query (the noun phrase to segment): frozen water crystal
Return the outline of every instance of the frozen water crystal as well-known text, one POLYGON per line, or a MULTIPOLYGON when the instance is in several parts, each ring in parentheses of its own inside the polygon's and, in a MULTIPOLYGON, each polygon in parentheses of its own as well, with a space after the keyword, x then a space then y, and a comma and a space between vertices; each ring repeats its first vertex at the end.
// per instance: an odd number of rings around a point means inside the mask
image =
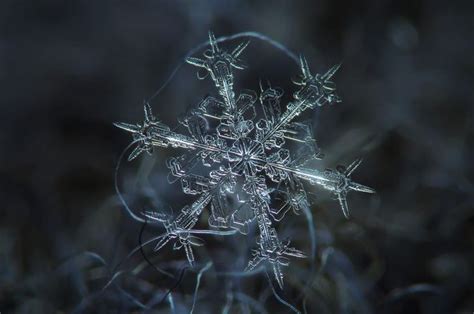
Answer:
POLYGON ((246 269, 251 270, 263 263, 272 270, 279 287, 283 288, 283 273, 280 266, 288 266, 290 257, 305 258, 305 253, 290 246, 289 240, 281 241, 274 226, 275 221, 281 221, 290 209, 296 213, 309 204, 303 181, 334 193, 340 203, 344 216, 349 217, 346 195, 351 190, 368 193, 374 193, 373 189, 354 182, 350 177, 362 160, 356 160, 347 167, 339 166, 335 169, 317 170, 308 166, 308 161, 320 159, 321 155, 308 125, 293 120, 305 111, 340 101, 332 78, 339 68, 337 64, 323 74, 312 74, 305 58, 300 56, 301 75, 294 82, 299 88, 293 95, 293 100, 283 107, 281 103, 283 92, 280 88, 260 85, 259 94, 249 90, 234 92, 234 71, 246 68, 240 57, 249 42, 241 43, 230 53, 219 47, 212 31, 209 36, 210 49, 205 51, 203 58, 187 57, 186 62, 199 68, 198 78, 202 79, 211 76, 220 97, 209 96, 178 121, 189 131, 188 135, 177 133, 154 116, 148 103, 144 105, 145 118, 142 124, 114 123, 118 127, 132 133, 134 139, 138 144, 129 156, 129 161, 134 159, 143 152, 151 153, 155 147, 170 147, 187 149, 188 153, 167 160, 170 182, 180 181, 183 192, 197 197, 194 203, 186 206, 174 217, 159 211, 143 213, 149 220, 163 224, 167 234, 156 243, 155 250, 159 250, 171 241, 175 250, 183 248, 191 266, 195 261, 192 247, 203 245, 202 241, 193 234, 207 232, 193 230, 204 208, 210 209, 208 234, 219 234, 219 230, 235 230, 245 235, 254 221, 258 227, 257 247, 252 251, 252 256, 246 269), (209 168, 208 175, 204 176, 195 174, 192 169, 200 163, 209 168), (272 208, 272 195, 277 195, 283 200, 278 208, 272 208), (288 142, 293 142, 303 147, 298 151, 290 152, 288 142), (234 195, 238 201, 230 204, 228 195, 234 195), (269 187, 272 182, 279 188, 269 187), (258 121, 257 108, 261 113, 258 121))

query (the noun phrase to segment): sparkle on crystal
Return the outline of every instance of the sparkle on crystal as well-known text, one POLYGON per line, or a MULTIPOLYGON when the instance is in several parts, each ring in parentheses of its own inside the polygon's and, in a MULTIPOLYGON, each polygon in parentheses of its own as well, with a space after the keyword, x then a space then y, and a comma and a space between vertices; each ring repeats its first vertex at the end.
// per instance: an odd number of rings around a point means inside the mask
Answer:
POLYGON ((237 96, 234 92, 234 70, 245 68, 240 56, 247 46, 248 42, 241 43, 230 53, 220 48, 212 31, 209 35, 210 49, 205 51, 204 58, 188 57, 186 62, 200 68, 198 78, 203 79, 210 75, 218 91, 219 98, 208 96, 192 111, 180 119, 180 123, 188 129, 189 135, 176 133, 154 117, 149 104, 144 104, 145 118, 143 124, 114 123, 116 126, 132 133, 134 139, 138 144, 129 156, 129 161, 134 159, 143 152, 151 153, 154 147, 171 147, 188 149, 188 153, 168 160, 167 165, 170 170, 169 178, 170 184, 179 180, 184 193, 197 196, 197 201, 181 209, 178 215, 174 217, 159 211, 142 213, 149 219, 164 225, 167 234, 156 242, 155 251, 159 250, 172 240, 175 251, 183 247, 190 265, 194 263, 193 246, 203 246, 202 240, 194 235, 193 229, 204 209, 209 208, 209 230, 233 230, 245 234, 249 231, 249 224, 255 221, 259 231, 256 249, 252 250, 252 257, 246 269, 251 270, 263 263, 272 269, 279 286, 283 288, 283 273, 280 266, 288 266, 290 257, 304 258, 306 254, 290 246, 290 241, 280 241, 273 222, 280 221, 290 209, 297 214, 309 204, 302 180, 336 194, 344 215, 349 217, 346 195, 351 190, 374 194, 373 189, 352 181, 350 176, 362 161, 358 159, 347 167, 339 166, 334 169, 318 170, 307 167, 308 161, 320 159, 321 155, 308 125, 292 121, 305 110, 340 102, 331 79, 340 66, 334 66, 323 75, 311 73, 305 57, 300 57, 301 76, 293 82, 300 88, 293 94, 293 100, 283 109, 280 103, 283 91, 278 88, 260 86, 259 96, 254 91, 244 90, 237 96), (211 169, 206 177, 194 174, 192 170, 199 162, 211 169), (279 208, 271 208, 271 195, 275 191, 283 201, 279 208), (289 142, 297 143, 303 149, 292 154, 284 146, 289 142), (236 195, 239 206, 229 206, 228 195, 236 195), (263 118, 256 121, 257 114, 256 105, 258 99, 263 118), (280 188, 276 191, 268 186, 268 182, 276 182, 280 188), (214 130, 209 127, 212 123, 218 125, 214 130))

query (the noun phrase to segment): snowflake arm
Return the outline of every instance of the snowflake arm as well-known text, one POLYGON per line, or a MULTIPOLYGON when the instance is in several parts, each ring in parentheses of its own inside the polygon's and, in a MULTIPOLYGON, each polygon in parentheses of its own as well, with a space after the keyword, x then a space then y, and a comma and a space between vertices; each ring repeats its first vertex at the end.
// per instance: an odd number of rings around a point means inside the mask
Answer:
MULTIPOLYGON (((233 79, 232 68, 240 69, 244 69, 245 65, 238 58, 243 51, 248 46, 249 42, 242 43, 235 48, 232 53, 228 54, 225 50, 221 50, 217 44, 214 34, 210 31, 209 34, 209 41, 211 48, 204 53, 206 60, 193 57, 186 58, 186 62, 190 64, 201 68, 207 70, 214 82, 220 94, 223 98, 226 105, 227 110, 232 113, 235 109, 235 95, 233 89, 233 79)), ((206 74, 200 74, 198 71, 198 78, 203 79, 208 75, 206 74)))
MULTIPOLYGON (((328 70, 325 74, 321 75, 320 74, 312 75, 306 60, 303 56, 300 56, 300 65, 302 74, 298 80, 293 83, 302 87, 293 95, 294 101, 289 103, 286 110, 277 121, 270 123, 264 123, 266 130, 262 128, 264 133, 262 141, 266 142, 275 136, 282 137, 285 131, 284 128, 296 117, 309 108, 320 107, 327 103, 333 103, 341 101, 335 92, 336 88, 334 82, 330 81, 330 80, 340 67, 340 64, 334 66, 328 70)), ((274 97, 280 98, 276 94, 274 97)))
POLYGON ((148 118, 151 113, 151 109, 147 103, 144 107, 145 113, 145 119, 143 124, 132 124, 120 122, 114 123, 115 126, 124 130, 132 133, 134 141, 138 142, 138 146, 133 150, 128 159, 130 161, 134 159, 144 151, 150 154, 155 146, 166 147, 176 147, 189 149, 193 150, 200 149, 211 152, 223 152, 227 151, 223 147, 219 147, 210 142, 200 142, 194 138, 171 131, 169 127, 152 116, 152 120, 148 118))
POLYGON ((280 164, 272 164, 272 166, 292 174, 299 178, 309 181, 311 184, 320 186, 324 189, 334 193, 337 197, 341 206, 341 208, 346 218, 349 218, 349 212, 346 199, 346 195, 350 190, 366 193, 375 193, 375 190, 371 188, 353 181, 350 177, 353 172, 361 163, 363 159, 358 159, 349 165, 347 168, 343 166, 338 166, 336 170, 328 169, 322 171, 315 169, 311 169, 299 167, 294 168, 290 167, 286 167, 280 164))

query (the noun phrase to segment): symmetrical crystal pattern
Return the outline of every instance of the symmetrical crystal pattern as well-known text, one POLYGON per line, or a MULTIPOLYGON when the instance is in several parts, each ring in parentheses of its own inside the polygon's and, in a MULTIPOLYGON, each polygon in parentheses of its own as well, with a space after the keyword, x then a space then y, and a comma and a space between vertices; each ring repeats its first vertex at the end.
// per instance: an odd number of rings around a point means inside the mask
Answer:
POLYGON ((293 82, 299 87, 285 108, 281 103, 283 93, 282 89, 260 85, 260 93, 249 90, 234 91, 234 71, 246 68, 240 57, 249 42, 241 43, 230 53, 220 48, 211 31, 209 37, 210 49, 206 50, 203 58, 189 57, 186 62, 199 68, 198 79, 205 79, 209 74, 218 91, 218 97, 209 96, 178 121, 189 131, 187 135, 177 133, 154 116, 149 105, 144 104, 145 118, 142 124, 115 123, 116 126, 132 133, 134 139, 138 144, 127 159, 132 160, 143 152, 151 153, 155 147, 169 147, 186 149, 186 153, 166 161, 170 172, 168 177, 171 183, 179 181, 184 193, 197 196, 195 202, 186 206, 174 217, 159 211, 142 213, 150 220, 164 225, 167 234, 156 243, 155 250, 159 250, 172 241, 174 250, 184 249, 189 263, 193 264, 195 260, 192 247, 202 245, 202 241, 194 235, 193 229, 204 209, 209 209, 209 230, 233 230, 247 235, 251 226, 258 226, 258 238, 246 270, 251 270, 262 264, 272 269, 279 286, 283 288, 283 273, 281 267, 289 265, 289 257, 303 258, 306 254, 290 246, 290 240, 280 241, 274 222, 282 220, 287 212, 291 210, 297 214, 308 204, 304 181, 333 193, 338 199, 344 215, 349 216, 346 195, 351 190, 368 193, 374 193, 373 189, 352 181, 351 174, 362 162, 358 159, 347 167, 339 166, 335 169, 317 170, 309 166, 310 161, 322 158, 308 125, 294 121, 303 111, 340 102, 332 78, 340 66, 334 66, 323 74, 312 74, 304 57, 300 57, 301 76, 293 82), (196 174, 193 169, 200 164, 209 168, 206 176, 196 174), (288 150, 292 141, 299 149, 288 150))

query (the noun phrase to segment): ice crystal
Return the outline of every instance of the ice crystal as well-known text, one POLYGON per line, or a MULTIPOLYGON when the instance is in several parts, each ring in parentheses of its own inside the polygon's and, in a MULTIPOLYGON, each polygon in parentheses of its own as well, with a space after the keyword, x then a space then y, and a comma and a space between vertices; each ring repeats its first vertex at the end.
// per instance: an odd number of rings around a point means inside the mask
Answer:
POLYGON ((301 75, 294 82, 299 88, 284 109, 281 104, 283 90, 269 86, 264 88, 260 83, 260 94, 250 90, 242 90, 238 95, 234 91, 234 71, 246 68, 240 57, 249 42, 241 43, 230 53, 220 48, 212 32, 209 36, 210 49, 206 50, 203 58, 187 57, 186 62, 199 68, 198 79, 205 79, 209 74, 217 89, 219 97, 209 96, 178 121, 189 131, 188 135, 177 133, 154 116, 149 103, 144 106, 145 118, 142 124, 115 123, 116 126, 132 133, 134 139, 138 144, 129 156, 129 161, 134 159, 143 152, 151 153, 155 147, 169 147, 186 149, 187 153, 167 160, 167 166, 170 170, 169 178, 170 184, 179 180, 184 193, 197 196, 197 200, 183 208, 175 217, 160 211, 148 211, 143 213, 149 220, 163 224, 167 234, 156 242, 155 252, 174 240, 173 249, 178 250, 183 248, 191 266, 195 260, 192 247, 204 244, 193 234, 200 233, 220 234, 218 230, 233 230, 247 235, 250 226, 255 220, 258 227, 257 247, 252 251, 252 256, 246 269, 251 270, 263 263, 272 269, 275 278, 281 288, 283 287, 283 274, 281 266, 288 266, 290 257, 305 258, 304 252, 290 246, 290 240, 280 240, 274 225, 290 210, 298 214, 309 203, 303 180, 335 194, 340 203, 344 216, 349 217, 346 195, 351 190, 368 193, 374 193, 373 189, 354 182, 350 177, 362 160, 356 160, 347 167, 339 166, 335 169, 317 170, 308 166, 310 161, 322 158, 308 125, 293 120, 306 110, 340 102, 332 78, 339 68, 337 64, 323 74, 312 74, 305 58, 300 56, 301 75), (209 230, 193 230, 204 208, 209 208, 209 230), (207 176, 195 174, 192 170, 200 163, 209 168, 207 176), (289 151, 289 142, 295 142, 301 148, 293 152, 289 151), (273 206, 272 199, 277 196, 282 200, 277 206, 273 206), (231 204, 228 197, 233 195, 237 201, 231 204), (260 106, 261 114, 257 114, 257 102, 260 106))

